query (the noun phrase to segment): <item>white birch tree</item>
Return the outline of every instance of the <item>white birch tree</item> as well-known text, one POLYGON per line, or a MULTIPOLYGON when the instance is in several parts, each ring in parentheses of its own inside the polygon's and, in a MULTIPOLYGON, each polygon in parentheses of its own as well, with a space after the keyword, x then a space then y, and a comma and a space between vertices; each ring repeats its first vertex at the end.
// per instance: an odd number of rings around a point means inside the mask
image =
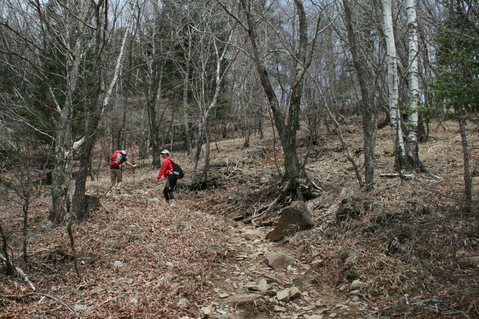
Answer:
POLYGON ((418 26, 416 6, 416 0, 407 0, 406 6, 408 27, 408 56, 409 65, 408 69, 409 77, 409 88, 410 96, 408 116, 407 141, 407 156, 408 162, 412 169, 417 170, 421 165, 418 152, 418 113, 417 109, 419 101, 419 77, 418 60, 419 56, 418 47, 418 26))
POLYGON ((388 98, 388 105, 390 118, 391 132, 395 156, 395 168, 397 172, 401 173, 403 169, 407 168, 406 154, 401 123, 401 119, 398 102, 399 100, 399 86, 398 81, 397 58, 395 39, 394 32, 394 27, 392 15, 392 0, 383 0, 383 7, 384 29, 387 53, 387 76, 388 98))

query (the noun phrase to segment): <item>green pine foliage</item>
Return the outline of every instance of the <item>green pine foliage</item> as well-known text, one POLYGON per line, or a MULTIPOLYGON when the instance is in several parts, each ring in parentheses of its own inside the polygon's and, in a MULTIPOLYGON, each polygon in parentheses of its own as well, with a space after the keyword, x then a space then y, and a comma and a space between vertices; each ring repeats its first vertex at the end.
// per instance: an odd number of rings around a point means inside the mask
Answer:
POLYGON ((437 71, 437 78, 435 82, 429 84, 431 91, 434 95, 438 107, 450 115, 459 113, 463 111, 468 113, 479 110, 479 28, 477 12, 477 7, 470 3, 458 1, 453 8, 450 9, 448 18, 444 21, 442 29, 437 38, 438 45, 436 73, 437 71))

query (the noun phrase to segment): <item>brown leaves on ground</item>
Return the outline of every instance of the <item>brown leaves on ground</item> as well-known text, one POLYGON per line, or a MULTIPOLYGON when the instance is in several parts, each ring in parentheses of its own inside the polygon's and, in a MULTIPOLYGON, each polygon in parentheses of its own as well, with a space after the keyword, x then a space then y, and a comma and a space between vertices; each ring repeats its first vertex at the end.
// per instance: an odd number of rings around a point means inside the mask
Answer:
MULTIPOLYGON (((167 206, 162 197, 162 184, 155 184, 156 171, 147 169, 149 162, 140 162, 135 176, 128 167, 124 172, 125 186, 120 194, 109 193, 103 196, 109 185, 107 168, 99 173, 99 179, 87 184, 89 195, 100 196, 101 207, 88 218, 72 225, 81 276, 76 275, 66 227, 49 224, 46 219, 50 204, 48 192, 35 198, 30 208, 27 264, 21 255, 22 237, 22 201, 12 201, 12 193, 1 202, 4 217, 2 223, 15 264, 22 269, 36 288, 35 292, 19 278, 0 275, 0 318, 197 318, 202 316, 202 308, 217 302, 219 289, 230 294, 244 293, 231 283, 232 273, 241 273, 254 264, 243 261, 255 252, 241 250, 233 238, 238 234, 222 216, 250 216, 273 201, 278 173, 276 163, 281 164, 281 157, 274 158, 273 142, 269 138, 255 139, 256 145, 244 150, 241 139, 218 141, 212 151, 209 189, 191 191, 187 188, 191 172, 184 154, 171 154, 188 172, 179 183, 176 206, 167 206)), ((444 130, 441 126, 434 127, 429 141, 420 145, 420 157, 429 170, 442 179, 422 174, 411 180, 375 177, 376 187, 368 194, 359 189, 354 174, 336 136, 324 134, 323 144, 313 148, 307 169, 314 182, 323 189, 321 196, 308 202, 315 224, 314 228, 299 233, 278 244, 314 275, 325 318, 333 313, 342 318, 366 317, 437 318, 478 318, 477 305, 479 301, 478 266, 458 262, 460 256, 473 256, 479 250, 477 210, 467 214, 462 208, 462 160, 460 140, 455 123, 447 123, 444 130), (344 198, 353 198, 361 207, 360 213, 338 224, 336 213, 344 198), (338 303, 345 303, 356 299, 367 305, 369 312, 361 315, 335 311, 338 303), (349 286, 357 279, 365 286, 351 293, 349 286)), ((379 131, 376 155, 376 175, 394 171, 389 129, 379 131)), ((259 308, 237 309, 229 318, 278 318, 269 304, 257 304, 259 308)), ((353 125, 348 140, 354 150, 361 148, 361 134, 353 125)), ((471 158, 475 162, 479 157, 477 132, 470 132, 471 158)), ((355 159, 362 166, 361 151, 355 159)), ((307 318, 305 311, 300 313, 297 318, 307 318)), ((475 178, 474 199, 478 195, 475 178)), ((262 227, 261 231, 268 232, 272 227, 262 227)), ((295 316, 293 309, 288 312, 291 318, 295 316)))

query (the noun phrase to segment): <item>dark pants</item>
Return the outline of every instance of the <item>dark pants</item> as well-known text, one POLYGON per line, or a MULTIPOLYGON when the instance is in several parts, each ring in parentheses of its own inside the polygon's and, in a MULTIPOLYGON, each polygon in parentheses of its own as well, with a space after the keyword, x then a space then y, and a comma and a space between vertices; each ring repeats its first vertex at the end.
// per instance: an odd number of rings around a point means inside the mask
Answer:
POLYGON ((173 173, 169 173, 165 187, 163 191, 164 196, 167 202, 174 199, 174 196, 173 191, 177 181, 176 177, 173 173))

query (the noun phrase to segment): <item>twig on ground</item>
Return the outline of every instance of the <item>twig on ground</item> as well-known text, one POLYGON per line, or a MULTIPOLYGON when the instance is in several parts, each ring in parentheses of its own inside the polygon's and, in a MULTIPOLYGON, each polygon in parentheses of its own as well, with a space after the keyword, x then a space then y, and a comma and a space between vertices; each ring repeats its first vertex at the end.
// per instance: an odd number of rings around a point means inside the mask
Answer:
POLYGON ((33 291, 36 291, 36 287, 34 285, 29 279, 23 271, 23 270, 18 267, 15 267, 15 269, 18 274, 30 287, 33 291))
POLYGON ((129 290, 129 291, 122 293, 114 297, 111 297, 106 300, 101 302, 98 304, 91 306, 87 309, 86 308, 85 313, 87 313, 102 305, 107 303, 113 300, 115 300, 123 296, 124 295, 128 294, 132 292, 132 290, 129 290))
POLYGON ((240 160, 237 160, 236 164, 232 171, 230 173, 226 178, 227 179, 237 170, 240 160))
POLYGON ((39 293, 27 293, 29 294, 21 295, 0 295, 0 298, 11 299, 24 299, 24 298, 36 296, 49 298, 57 302, 69 310, 76 315, 79 315, 78 312, 69 305, 55 297, 47 294, 39 293))
POLYGON ((78 261, 75 247, 74 238, 72 228, 72 223, 70 220, 67 226, 67 230, 70 240, 70 246, 71 248, 74 261, 75 270, 77 275, 80 280, 82 279, 78 264, 78 261))

